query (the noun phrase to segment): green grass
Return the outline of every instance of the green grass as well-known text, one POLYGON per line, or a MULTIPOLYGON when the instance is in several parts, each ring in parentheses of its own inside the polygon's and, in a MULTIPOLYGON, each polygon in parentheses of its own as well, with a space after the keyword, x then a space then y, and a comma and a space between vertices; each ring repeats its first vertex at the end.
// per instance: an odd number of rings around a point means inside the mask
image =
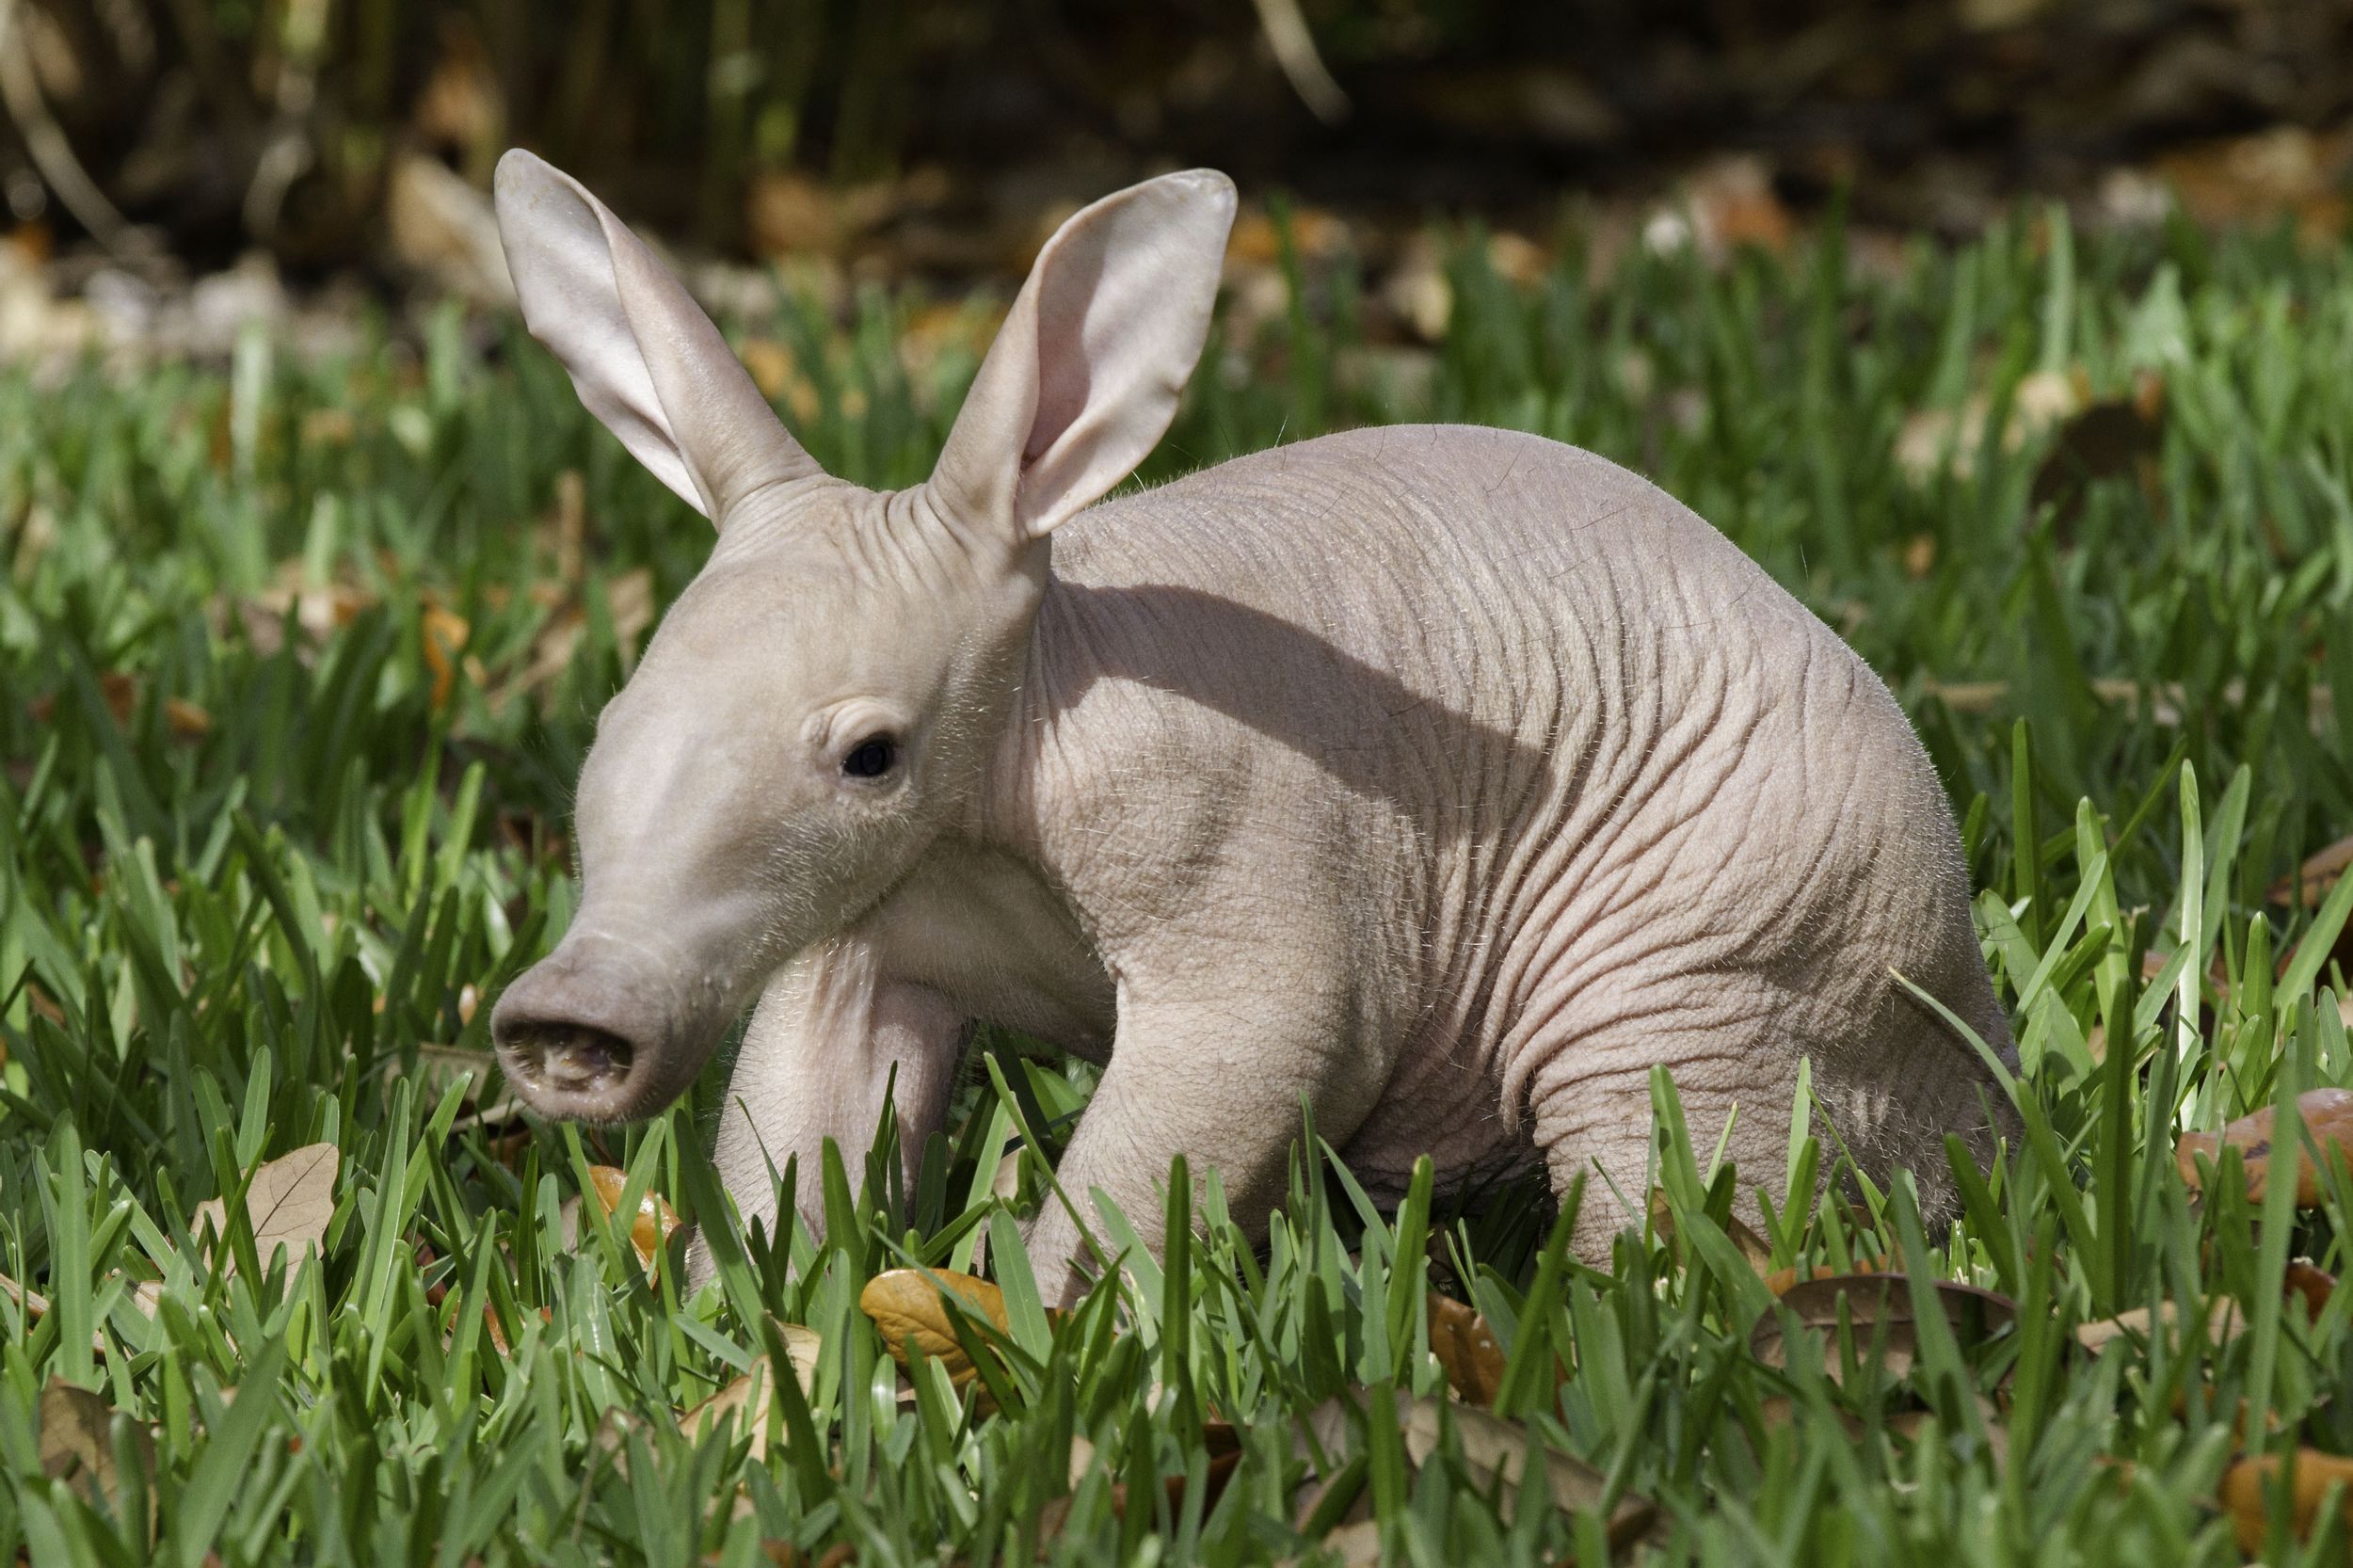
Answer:
MULTIPOLYGON (((1317 1549, 1294 1527, 1299 1417, 1341 1396, 1327 1525, 1360 1489, 1399 1561, 1599 1561, 1603 1512, 1501 1498, 1453 1420, 1433 1452, 1399 1428, 1386 1394, 1444 1391, 1426 1342, 1425 1279, 1473 1298, 1509 1354, 1501 1414, 1599 1474, 1594 1499, 1650 1498, 1656 1560, 1777 1563, 2237 1561, 2215 1487, 2239 1439, 2353 1453, 2353 1292, 2281 1306, 2291 1257, 2342 1273, 2353 1180, 2338 1161, 2320 1208, 2248 1201, 2232 1169, 2201 1200, 2174 1173, 2174 1133, 2352 1077, 2339 941, 2353 878, 2323 907, 2265 891, 2353 818, 2353 253, 2303 253, 2283 237, 2073 239, 2024 219, 1955 256, 1920 247, 1895 278, 1861 276, 1833 241, 1786 262, 1633 257, 1608 286, 1517 290, 1465 259, 1451 329, 1417 404, 1363 370, 1348 269, 1302 278, 1298 308, 1254 342, 1213 348, 1154 476, 1337 424, 1431 415, 1535 428, 1619 456, 1692 504, 1846 632, 1907 702, 1961 812, 1987 952, 2020 1026, 2028 1143, 1980 1180, 1951 1240, 1921 1234, 1906 1183, 1849 1208, 1818 1115, 1783 1170, 1715 1172, 1662 1090, 1659 1172, 1674 1239, 1626 1237, 1607 1277, 1566 1264, 1561 1229, 1525 1193, 1465 1216, 1419 1195, 1385 1216, 1310 1144, 1263 1256, 1225 1223, 1214 1181, 1170 1214, 1199 1238, 1049 1326, 989 1183, 1007 1140, 1033 1132, 1016 1210, 1032 1203, 1088 1078, 991 1036, 912 1190, 829 1162, 792 1176, 824 1192, 829 1232, 724 1243, 721 1286, 687 1302, 593 1219, 570 1245, 559 1209, 600 1160, 702 1219, 718 1202, 698 1150, 713 1082, 663 1121, 602 1139, 490 1122, 448 1063, 486 1046, 487 999, 560 931, 571 907, 564 807, 598 707, 622 679, 643 582, 664 602, 698 567, 705 529, 590 425, 551 361, 517 339, 482 353, 445 317, 424 349, 304 368, 249 343, 232 371, 0 379, 0 1272, 50 1299, 43 1315, 0 1302, 0 1544, 47 1561, 770 1562, 849 1544, 862 1563, 1032 1560, 1285 1561, 1317 1549), (1831 1378, 1802 1335, 1776 1368, 1751 1343, 1772 1305, 1726 1225, 1736 1181, 1768 1194, 1774 1264, 1894 1256, 1920 1319, 1910 1372, 1831 1378), (1007 1335, 973 1331, 995 1415, 928 1370, 907 1398, 856 1300, 877 1269, 966 1265, 983 1233, 1013 1308, 1007 1335), (1910 419, 1983 396, 1997 434, 2025 376, 2073 372, 2102 403, 2162 377, 2161 431, 2113 464, 2086 433, 1985 439, 1917 480, 1893 456, 1910 419), (267 1268, 237 1221, 232 1272, 194 1262, 190 1213, 266 1159, 320 1140, 341 1152, 321 1260, 267 1268), (776 1320, 812 1327, 824 1346, 807 1399, 780 1390, 759 1459, 739 1431, 683 1440, 676 1417, 779 1345, 776 1320), (38 1411, 53 1378, 103 1398, 117 1490, 45 1478, 38 1411), (2165 1331, 2084 1352, 2076 1325, 2172 1300, 2185 1317, 2230 1296, 2249 1328, 2219 1348, 2165 1331), (2009 1325, 1978 1336, 1936 1315, 1933 1279, 1966 1279, 2015 1301, 2009 1325), (1233 1422, 1242 1457, 1208 1510, 1206 1418, 1233 1422), (584 568, 567 578, 559 475, 584 480, 584 568), (333 584, 345 611, 307 631, 270 591, 333 584), (1074 1436, 1096 1456, 1068 1500, 1074 1436)), ((892 348, 916 302, 872 296, 841 325, 794 304, 771 329, 808 376, 807 443, 840 472, 880 485, 921 476, 973 359, 955 345, 911 382, 892 348)), ((2280 1526, 2273 1560, 2338 1560, 2341 1525, 2299 1548, 2280 1526)))

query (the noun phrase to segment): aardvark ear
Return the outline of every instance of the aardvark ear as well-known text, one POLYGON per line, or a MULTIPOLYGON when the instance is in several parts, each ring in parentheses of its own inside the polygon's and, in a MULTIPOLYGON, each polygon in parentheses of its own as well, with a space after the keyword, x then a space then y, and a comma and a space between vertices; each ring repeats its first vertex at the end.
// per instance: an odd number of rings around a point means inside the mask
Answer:
POLYGON ((783 426, 712 324, 675 278, 633 233, 577 182, 527 152, 515 150, 502 157, 495 177, 496 207, 502 238, 527 327, 565 365, 584 406, 659 479, 717 524, 744 497, 770 485, 823 472, 783 426))
POLYGON ((1008 527, 1022 538, 1038 538, 1123 480, 1163 435, 1203 346, 1237 201, 1231 181, 1213 170, 1194 170, 1162 176, 1107 197, 1069 218, 1043 249, 974 381, 930 483, 947 515, 974 525, 1008 527))

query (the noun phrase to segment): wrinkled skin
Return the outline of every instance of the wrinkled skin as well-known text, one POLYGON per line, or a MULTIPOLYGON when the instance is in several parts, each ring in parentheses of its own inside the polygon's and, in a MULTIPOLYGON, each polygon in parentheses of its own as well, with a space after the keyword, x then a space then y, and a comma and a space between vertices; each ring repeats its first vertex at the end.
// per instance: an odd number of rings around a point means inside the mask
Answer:
MULTIPOLYGON (((632 449, 722 524, 718 546, 601 720, 577 801, 584 904, 561 946, 502 998, 493 1028, 520 1093, 548 1113, 614 1120, 654 1113, 684 1088, 744 1005, 756 1002, 716 1134, 718 1168, 746 1218, 772 1214, 775 1172, 835 1138, 856 1167, 891 1081, 909 1161, 942 1121, 959 1049, 975 1019, 1007 1024, 1105 1066, 1059 1171, 1065 1191, 1105 1192, 1155 1246, 1171 1157, 1218 1171, 1235 1216, 1258 1226, 1280 1192, 1302 1107, 1370 1185, 1396 1190, 1423 1152, 1453 1181, 1542 1160, 1556 1189, 1593 1172, 1576 1247, 1595 1262, 1645 1189, 1652 1068, 1671 1070, 1700 1148, 1720 1137, 1751 1183, 1778 1182, 1801 1058, 1829 1123, 1875 1179, 1910 1168, 1931 1220, 1953 1210, 1945 1134, 1989 1158, 1991 1084, 1976 1052, 1896 977, 1937 998, 2000 1054, 2011 1049, 1968 919, 1968 887, 1947 803, 1902 712, 1853 651, 1706 524, 1655 487, 1594 456, 1523 434, 1434 425, 1362 431, 1284 447, 1090 507, 1157 440, 1198 346, 1232 196, 1214 176, 1170 176, 1089 209, 1043 255, 927 486, 877 495, 818 472, 628 248, 627 232, 561 175, 509 158, 500 205, 528 317, 632 449), (628 343, 568 328, 603 273, 551 306, 519 227, 552 222, 558 265, 609 245, 628 343), (667 447, 631 423, 632 353, 644 355, 667 447), (872 777, 852 757, 879 735, 891 765, 872 777)), ((1029 1236, 1040 1273, 1087 1256, 1072 1216, 1050 1204, 1029 1236)))

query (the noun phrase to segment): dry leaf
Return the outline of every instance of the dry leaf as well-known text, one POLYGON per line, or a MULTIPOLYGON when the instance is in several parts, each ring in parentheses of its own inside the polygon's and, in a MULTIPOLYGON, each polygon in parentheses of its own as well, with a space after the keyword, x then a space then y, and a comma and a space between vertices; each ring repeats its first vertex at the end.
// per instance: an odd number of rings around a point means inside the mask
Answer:
POLYGON ((2298 1260, 2288 1263, 2282 1280, 2283 1293, 2302 1298, 2312 1318, 2316 1319, 2326 1307, 2337 1285, 2336 1277, 2308 1262, 2298 1260))
POLYGON ((45 1315, 50 1309, 50 1304, 41 1294, 27 1289, 12 1279, 0 1274, 0 1294, 5 1294, 19 1304, 28 1318, 37 1318, 45 1315))
POLYGON ((1335 1558, 1346 1568, 1373 1568, 1384 1561, 1381 1528, 1377 1521, 1369 1517, 1342 1524, 1326 1535, 1320 1548, 1322 1555, 1335 1558))
POLYGON ((471 635, 471 627, 463 617, 434 605, 424 610, 420 628, 422 654, 431 677, 429 703, 436 711, 445 706, 453 691, 461 658, 471 635))
POLYGON ((2055 504, 2062 530, 2080 513, 2082 490, 2089 482, 2140 474, 2152 477, 2163 442, 2164 385, 2160 377, 2145 372, 2131 396, 2091 404, 2073 413, 2060 425, 2051 449, 2034 474, 2028 497, 2030 510, 2055 504))
MULTIPOLYGON (((1968 477, 1985 442, 1993 408, 1986 392, 1972 393, 1960 408, 1924 408, 1907 415, 1899 428, 1893 452, 1897 467, 1916 485, 1933 480, 1941 468, 1957 478, 1968 477)), ((2031 440, 2080 412, 2086 397, 2075 377, 2059 371, 2039 371, 2022 377, 2014 389, 2009 417, 1999 436, 2002 451, 2016 452, 2031 440)))
POLYGON ((118 727, 127 728, 136 713, 138 698, 137 685, 130 675, 120 672, 107 672, 99 679, 102 698, 118 727))
MULTIPOLYGON (((1762 1276, 1768 1290, 1777 1297, 1786 1294, 1799 1281, 1799 1271, 1794 1267, 1775 1270, 1762 1276)), ((1856 1258, 1848 1272, 1856 1274, 1881 1274, 1895 1272, 1893 1260, 1884 1254, 1879 1256, 1856 1258)), ((1821 1280, 1836 1277, 1842 1272, 1829 1265, 1817 1265, 1806 1274, 1808 1280, 1821 1280)))
POLYGON ((1293 1456, 1309 1466, 1305 1477, 1293 1495, 1293 1526, 1303 1532, 1329 1502, 1337 1488, 1350 1487, 1353 1499, 1337 1514, 1327 1519, 1327 1546, 1352 1526, 1371 1519, 1371 1495, 1361 1473, 1351 1478, 1341 1458, 1348 1447, 1347 1407, 1341 1400, 1328 1400, 1299 1419, 1292 1441, 1293 1456))
MULTIPOLYGON (((1239 1464, 1241 1453, 1240 1438, 1230 1424, 1213 1420, 1204 1422, 1204 1445, 1209 1456, 1204 1478, 1202 1510, 1204 1517, 1217 1504, 1239 1464)), ((1073 1434, 1067 1470, 1069 1487, 1074 1493, 1096 1464, 1096 1449, 1086 1438, 1073 1434)), ((1070 1500, 1066 1496, 1050 1500, 1038 1514, 1038 1530, 1041 1546, 1058 1535, 1066 1518, 1070 1500)), ((1172 1518, 1180 1517, 1190 1491, 1186 1475, 1176 1474, 1164 1477, 1160 1488, 1172 1518)), ((1125 1482, 1113 1481, 1108 1490, 1111 1509, 1115 1517, 1125 1517, 1130 1495, 1125 1482)))
POLYGON ((417 1064, 413 1073, 407 1073, 397 1056, 388 1059, 385 1070, 388 1076, 411 1076, 428 1100, 436 1098, 453 1084, 472 1075, 462 1104, 472 1105, 495 1066, 495 1058, 491 1052, 423 1042, 417 1048, 417 1064))
POLYGON ((939 1361, 958 1387, 975 1376, 975 1368, 960 1347, 941 1299, 942 1288, 953 1290, 971 1311, 1003 1332, 1009 1321, 1000 1288, 971 1275, 944 1271, 896 1269, 875 1275, 862 1290, 858 1305, 874 1323, 890 1355, 904 1368, 910 1368, 907 1347, 911 1340, 918 1355, 939 1361))
MULTIPOLYGON (((2265 1494, 2286 1462, 2281 1455, 2263 1455, 2235 1461, 2224 1473, 2217 1492, 2226 1512, 2230 1514, 2240 1546, 2250 1555, 2263 1551, 2268 1521, 2265 1494)), ((2332 1485, 2342 1485, 2338 1506, 2345 1522, 2353 1527, 2353 1461, 2307 1448, 2296 1451, 2292 1483, 2291 1514, 2293 1532, 2298 1541, 2308 1539, 2316 1526, 2324 1497, 2332 1485)))
MULTIPOLYGON (((1508 1517, 1518 1487, 1521 1483, 1531 1435, 1524 1425, 1481 1411, 1426 1398, 1400 1397, 1399 1416, 1408 1458, 1418 1469, 1440 1448, 1444 1424, 1450 1418, 1475 1485, 1484 1495, 1498 1476, 1502 1480, 1501 1508, 1508 1517)), ((1599 1507, 1607 1494, 1606 1477, 1593 1466, 1539 1442, 1536 1448, 1544 1467, 1544 1482, 1554 1506, 1563 1512, 1599 1507)), ((1648 1529, 1654 1512, 1645 1498, 1624 1496, 1609 1516, 1609 1537, 1614 1549, 1648 1529)))
MULTIPOLYGON (((120 1513, 123 1480, 118 1475, 111 1424, 115 1412, 101 1396, 54 1377, 43 1390, 39 1402, 40 1459, 47 1478, 66 1480, 86 1498, 120 1513)), ((132 1440, 151 1481, 155 1473, 155 1452, 152 1435, 142 1424, 131 1424, 132 1440)), ((155 1499, 151 1490, 149 1500, 152 1526, 155 1499)))
MULTIPOLYGON (((668 1240, 681 1223, 664 1199, 650 1190, 642 1194, 631 1222, 630 1238, 648 1272, 654 1272, 668 1240)), ((608 1215, 616 1211, 628 1181, 627 1174, 616 1167, 599 1165, 589 1168, 591 1189, 608 1215)))
MULTIPOLYGON (((2222 1146, 2238 1147, 2245 1169, 2247 1195, 2250 1201, 2260 1200, 2265 1192, 2274 1156, 2272 1138, 2274 1109, 2267 1106, 2215 1133, 2185 1133, 2176 1143, 2176 1160, 2184 1180, 2193 1190, 2203 1189, 2201 1159, 2209 1166, 2218 1162, 2222 1146)), ((2322 1087, 2298 1096, 2297 1108, 2308 1137, 2322 1151, 2337 1150, 2353 1159, 2353 1091, 2322 1087)), ((2300 1145, 2295 1152, 2298 1205, 2317 1207, 2324 1195, 2319 1171, 2300 1145)))
MULTIPOLYGON (((511 1344, 494 1306, 486 1302, 483 1311, 488 1337, 495 1350, 502 1355, 512 1355, 511 1344)), ((539 1320, 543 1325, 552 1322, 552 1310, 545 1305, 536 1309, 539 1320)))
POLYGON ((2334 885, 2353 865, 2353 835, 2329 844, 2307 858, 2294 874, 2282 878, 2268 890, 2267 901, 2276 905, 2294 906, 2300 895, 2304 907, 2317 907, 2333 888, 2334 885))
MULTIPOLYGON (((465 1130, 479 1129, 487 1133, 520 1122, 525 1108, 508 1085, 508 1092, 486 1103, 482 1093, 494 1079, 495 1057, 489 1052, 425 1042, 418 1047, 414 1076, 427 1100, 434 1100, 463 1077, 469 1079, 460 1098, 461 1111, 451 1128, 453 1139, 465 1130)), ((467 986, 457 1004, 461 1020, 470 1021, 472 986, 467 986)), ((388 1059, 384 1069, 388 1077, 399 1076, 409 1071, 397 1056, 388 1059)))
MULTIPOLYGON (((732 1435, 750 1438, 749 1457, 756 1462, 764 1457, 769 1409, 774 1390, 775 1370, 771 1359, 763 1355, 755 1361, 751 1370, 684 1414, 680 1420, 680 1434, 697 1443, 720 1417, 732 1414, 736 1418, 732 1435)), ((819 1334, 800 1324, 778 1324, 790 1362, 805 1397, 813 1393, 816 1367, 824 1345, 819 1334)))
POLYGON ((215 600, 208 607, 208 616, 216 635, 224 635, 232 623, 241 626, 254 652, 265 658, 276 654, 282 648, 286 616, 291 610, 305 641, 300 652, 311 655, 335 631, 348 626, 376 600, 371 591, 347 584, 318 584, 308 579, 301 560, 288 560, 278 568, 275 586, 246 598, 215 600))
POLYGON ((501 246, 495 212, 488 195, 435 157, 408 152, 393 159, 387 175, 383 207, 384 230, 393 256, 406 267, 422 274, 441 290, 484 306, 512 306, 516 296, 501 246))
MULTIPOLYGON (((1735 1216, 1727 1220, 1722 1228, 1753 1270, 1763 1278, 1770 1267, 1771 1250, 1770 1245, 1735 1216)), ((1671 1200, 1663 1188, 1654 1188, 1650 1200, 1649 1211, 1653 1229, 1661 1240, 1681 1252, 1671 1200)))
POLYGON ((808 1557, 792 1542, 772 1539, 762 1541, 760 1549, 771 1568, 844 1568, 856 1560, 856 1548, 850 1543, 839 1543, 814 1557, 808 1557))
POLYGON ((2341 189, 2349 149, 2342 133, 2317 135, 2302 126, 2282 126, 2170 152, 2155 162, 2155 174, 2177 195, 2186 214, 2207 227, 2260 227, 2293 216, 2300 237, 2314 242, 2333 240, 2345 228, 2345 202, 2341 189))
MULTIPOLYGON (((523 669, 508 676, 487 698, 494 711, 517 696, 532 695, 559 679, 569 665, 586 625, 585 612, 578 602, 563 605, 540 629, 534 640, 529 659, 523 669)), ((654 612, 654 585, 650 568, 641 568, 606 580, 605 590, 614 632, 625 664, 633 661, 638 640, 652 623, 654 612)))
MULTIPOLYGON (((1979 1394, 1976 1400, 1985 1432, 1991 1462, 1997 1472, 2007 1464, 2008 1435, 1999 1409, 1993 1400, 1979 1394)), ((1934 1414, 1928 1411, 1911 1411, 1897 1415, 1888 1420, 1887 1431, 1910 1443, 1916 1443, 1934 1414)))
MULTIPOLYGON (((50 1303, 40 1293, 29 1289, 5 1275, 0 1275, 0 1292, 18 1302, 28 1320, 41 1317, 51 1310, 50 1303)), ((135 1287, 133 1296, 151 1318, 153 1310, 148 1300, 147 1292, 160 1293, 160 1288, 151 1282, 135 1287)), ((91 1348, 94 1354, 103 1358, 111 1353, 103 1333, 92 1331, 91 1348)))
MULTIPOLYGON (((1398 1393, 1395 1407, 1407 1459, 1418 1470, 1441 1450, 1446 1425, 1451 1422, 1472 1487, 1484 1496, 1500 1480, 1500 1508, 1509 1518, 1526 1470, 1531 1433, 1525 1424, 1449 1400, 1398 1393)), ((1544 1467, 1542 1480, 1553 1506, 1564 1512, 1598 1508, 1607 1496, 1606 1477, 1594 1468, 1537 1440, 1537 1456, 1544 1467)), ((1349 1420, 1343 1401, 1336 1398, 1307 1414, 1302 1423, 1327 1458, 1346 1450, 1349 1420)), ((1623 1496, 1609 1514, 1608 1536, 1613 1550, 1624 1546, 1649 1529, 1656 1509, 1644 1497, 1623 1496)), ((1313 1452, 1303 1440, 1299 1449, 1313 1462, 1313 1452)))
POLYGON ((441 28, 440 55, 415 99, 411 114, 413 128, 424 139, 461 154, 476 153, 485 147, 496 145, 506 123, 506 111, 496 72, 476 31, 464 25, 441 28))
MULTIPOLYGON (((1762 1424, 1768 1428, 1779 1428, 1793 1424, 1801 1406, 1800 1401, 1788 1395, 1770 1395, 1759 1400, 1759 1415, 1762 1424)), ((1865 1436, 1867 1430, 1864 1423, 1850 1413, 1833 1406, 1830 1413, 1852 1439, 1860 1441, 1865 1436)))
MULTIPOLYGON (((340 1154, 334 1144, 319 1143, 297 1148, 257 1168, 248 1185, 245 1203, 259 1260, 266 1270, 281 1248, 296 1262, 307 1248, 323 1245, 326 1231, 335 1210, 335 1186, 340 1169, 340 1154)), ((191 1235, 200 1239, 208 1224, 216 1238, 226 1240, 226 1208, 217 1197, 199 1204, 190 1220, 191 1235)), ((216 1243, 213 1255, 216 1270, 225 1273, 234 1268, 233 1258, 226 1247, 216 1243)))
POLYGON ((168 728, 175 738, 191 741, 202 739, 212 728, 212 717, 204 708, 189 700, 175 696, 168 696, 164 702, 168 728))
POLYGON ((1427 1294, 1430 1348, 1446 1372, 1450 1388, 1465 1402, 1491 1407, 1504 1377, 1505 1360, 1489 1324, 1476 1309, 1433 1291, 1427 1294))
MULTIPOLYGON (((2170 1329, 2183 1320, 2177 1304, 2170 1300, 2161 1303, 2153 1315, 2148 1307, 2136 1308, 2114 1317, 2082 1323, 2074 1332, 2078 1343, 2095 1354, 2114 1339, 2122 1338, 2145 1344, 2156 1329, 2170 1329)), ((2246 1331, 2247 1320, 2232 1298, 2218 1294, 2208 1299, 2204 1310, 2204 1335, 2208 1342, 2218 1347, 2246 1331)))
MULTIPOLYGON (((1780 1296, 1781 1306, 1795 1317, 1802 1329, 1820 1339, 1824 1372, 1833 1383, 1844 1380, 1845 1355, 1836 1338, 1842 1311, 1850 1326, 1854 1356, 1870 1357, 1875 1343, 1881 1344, 1881 1368, 1889 1377, 1900 1377, 1910 1370, 1916 1350, 1913 1293, 1906 1274, 1887 1272, 1835 1275, 1793 1284, 1780 1296)), ((1964 1349, 1987 1338, 2014 1319, 2016 1304, 1996 1293, 1947 1281, 1935 1281, 1932 1287, 1956 1338, 1964 1349)), ((1752 1352, 1762 1364, 1777 1368, 1788 1365, 1782 1312, 1761 1318, 1752 1336, 1752 1352)))

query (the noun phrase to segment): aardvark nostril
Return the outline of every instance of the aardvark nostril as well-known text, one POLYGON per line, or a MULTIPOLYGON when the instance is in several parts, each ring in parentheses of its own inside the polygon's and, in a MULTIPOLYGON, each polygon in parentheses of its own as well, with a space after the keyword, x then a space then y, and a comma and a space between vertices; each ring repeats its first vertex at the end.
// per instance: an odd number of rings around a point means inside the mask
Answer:
POLYGON ((585 1025, 555 1021, 515 1024, 502 1032, 501 1052, 505 1070, 530 1088, 578 1094, 614 1087, 627 1078, 634 1050, 629 1042, 616 1034, 585 1025))

